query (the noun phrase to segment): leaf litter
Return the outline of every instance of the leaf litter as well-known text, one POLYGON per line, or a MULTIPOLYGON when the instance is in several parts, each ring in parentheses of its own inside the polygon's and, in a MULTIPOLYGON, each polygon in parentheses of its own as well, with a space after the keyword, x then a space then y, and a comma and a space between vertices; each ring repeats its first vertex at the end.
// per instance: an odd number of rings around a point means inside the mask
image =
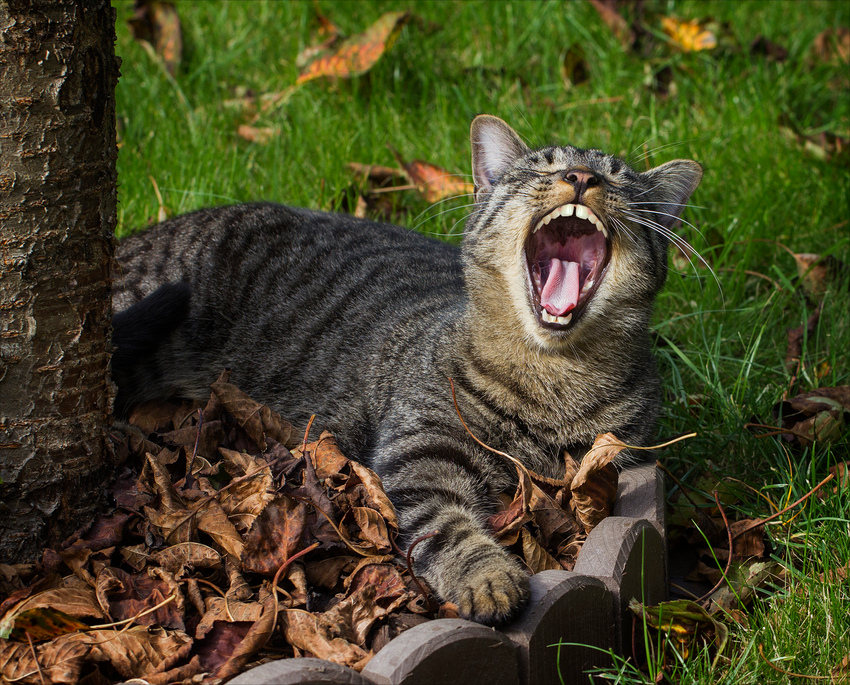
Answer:
MULTIPOLYGON (((457 607, 435 601, 398 546, 399 529, 396 513, 376 473, 341 454, 332 434, 299 437, 283 417, 239 391, 225 371, 214 384, 207 404, 165 402, 138 406, 125 426, 115 427, 112 437, 119 455, 140 466, 135 473, 127 468, 110 487, 115 510, 99 515, 56 550, 46 549, 39 564, 0 567, 0 677, 20 683, 81 683, 96 671, 98 683, 143 677, 148 683, 218 683, 267 660, 313 655, 359 670, 395 635, 431 618, 457 616, 457 607)), ((548 569, 571 569, 587 533, 611 511, 617 488, 616 470, 610 463, 624 445, 610 435, 602 436, 580 464, 565 453, 562 479, 548 479, 518 466, 518 489, 488 521, 494 535, 534 573, 548 569)))

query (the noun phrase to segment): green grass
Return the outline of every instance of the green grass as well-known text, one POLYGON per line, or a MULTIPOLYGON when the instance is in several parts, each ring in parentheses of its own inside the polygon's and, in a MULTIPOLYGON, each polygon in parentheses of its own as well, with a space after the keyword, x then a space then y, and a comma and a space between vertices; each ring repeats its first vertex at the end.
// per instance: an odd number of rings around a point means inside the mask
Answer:
MULTIPOLYGON (((391 145, 407 159, 420 158, 466 175, 469 167, 468 122, 483 111, 503 117, 533 145, 561 141, 623 155, 637 168, 684 156, 704 164, 705 176, 685 216, 702 234, 685 227, 681 231, 711 265, 721 285, 703 268, 674 266, 657 310, 658 353, 668 389, 662 437, 696 429, 700 436, 660 455, 688 483, 706 471, 739 478, 777 502, 802 495, 824 476, 830 465, 847 458, 848 434, 835 444, 792 453, 778 438, 756 438, 743 425, 749 421, 772 422, 771 409, 789 384, 785 363, 786 329, 804 323, 816 304, 797 289, 794 260, 774 240, 797 252, 830 253, 847 263, 850 178, 847 164, 820 160, 781 133, 780 121, 810 136, 826 131, 850 137, 850 99, 845 67, 810 62, 812 40, 824 29, 850 25, 850 4, 838 2, 647 2, 649 28, 660 36, 660 15, 714 19, 727 27, 720 47, 709 53, 679 53, 659 42, 644 55, 624 52, 588 2, 321 2, 321 10, 349 34, 363 30, 384 11, 410 9, 414 17, 390 52, 367 75, 348 81, 307 83, 255 122, 277 132, 267 144, 247 143, 236 132, 249 116, 232 102, 248 89, 258 95, 283 91, 295 83, 297 54, 314 40, 317 24, 310 2, 183 2, 177 3, 184 29, 185 61, 173 79, 130 37, 126 24, 133 4, 118 1, 118 52, 124 61, 117 95, 121 146, 119 157, 119 236, 153 222, 160 210, 156 187, 170 215, 204 206, 261 199, 334 210, 353 184, 347 162, 394 165, 391 145), (590 77, 586 83, 567 89, 561 74, 564 53, 575 44, 584 50, 590 77), (789 58, 779 63, 749 53, 749 44, 760 34, 787 48, 789 58), (648 76, 670 66, 677 91, 665 98, 647 88, 648 76)), ((733 626, 729 657, 712 669, 707 655, 696 655, 678 667, 680 682, 770 683, 789 680, 763 663, 757 645, 784 670, 824 676, 850 652, 850 591, 846 585, 821 583, 817 575, 850 561, 850 497, 846 491, 822 502, 811 500, 794 522, 770 528, 776 558, 793 570, 788 587, 753 606, 747 627, 733 626)), ((850 306, 847 289, 833 288, 826 296, 819 325, 806 344, 801 390, 850 383, 850 306)), ((432 208, 410 192, 396 198, 397 221, 432 234, 458 236, 466 212, 463 199, 432 208)), ((754 497, 740 506, 742 514, 767 514, 765 501, 754 497)))

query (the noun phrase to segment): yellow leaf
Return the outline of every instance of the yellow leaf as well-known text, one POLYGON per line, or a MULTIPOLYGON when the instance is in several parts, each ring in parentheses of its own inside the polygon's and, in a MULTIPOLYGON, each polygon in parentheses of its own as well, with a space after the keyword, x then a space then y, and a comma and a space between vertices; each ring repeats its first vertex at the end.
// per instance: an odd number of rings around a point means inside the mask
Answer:
POLYGON ((696 19, 686 22, 665 16, 662 20, 662 26, 665 32, 678 47, 687 52, 714 49, 717 45, 717 40, 712 32, 704 29, 696 19))

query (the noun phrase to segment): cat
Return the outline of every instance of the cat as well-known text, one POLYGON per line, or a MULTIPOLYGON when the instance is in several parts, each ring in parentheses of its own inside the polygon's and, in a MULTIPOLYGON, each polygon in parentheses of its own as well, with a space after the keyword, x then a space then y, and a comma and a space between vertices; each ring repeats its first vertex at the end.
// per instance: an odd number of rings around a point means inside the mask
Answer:
POLYGON ((495 626, 513 617, 529 597, 527 572, 489 534, 485 521, 498 505, 498 493, 514 491, 516 472, 509 462, 477 445, 462 426, 453 404, 449 378, 454 382, 461 415, 475 436, 549 478, 563 475, 563 450, 580 457, 598 434, 611 431, 631 445, 645 445, 652 438, 660 405, 660 385, 648 332, 655 297, 667 278, 667 247, 684 206, 702 178, 702 167, 694 161, 674 160, 640 174, 604 152, 557 145, 531 151, 502 119, 481 114, 470 124, 475 200, 460 249, 400 227, 336 214, 269 204, 251 204, 202 210, 172 219, 119 243, 114 297, 116 412, 122 414, 141 401, 172 396, 205 399, 223 367, 233 369, 232 382, 298 426, 316 413, 318 427, 333 431, 343 452, 376 470, 397 510, 405 544, 430 531, 440 532, 416 546, 416 570, 442 599, 456 603, 460 616, 495 626))

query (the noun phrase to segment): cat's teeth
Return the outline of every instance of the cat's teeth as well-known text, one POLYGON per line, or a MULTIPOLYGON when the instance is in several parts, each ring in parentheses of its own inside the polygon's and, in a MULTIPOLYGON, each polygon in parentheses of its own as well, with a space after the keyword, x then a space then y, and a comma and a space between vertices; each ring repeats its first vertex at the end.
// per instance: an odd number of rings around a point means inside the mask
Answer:
POLYGON ((550 314, 544 309, 541 313, 541 316, 544 322, 553 323, 561 325, 565 325, 569 323, 573 314, 569 313, 565 316, 554 316, 550 314))
POLYGON ((594 282, 592 279, 587 279, 584 284, 581 290, 581 294, 584 294, 593 286, 594 282))
POLYGON ((570 217, 574 215, 579 219, 586 220, 593 224, 597 230, 602 231, 606 239, 608 238, 608 233, 606 228, 590 208, 584 205, 566 204, 555 209, 540 220, 533 229, 533 233, 539 231, 544 225, 548 225, 552 220, 561 216, 566 217, 570 217))

